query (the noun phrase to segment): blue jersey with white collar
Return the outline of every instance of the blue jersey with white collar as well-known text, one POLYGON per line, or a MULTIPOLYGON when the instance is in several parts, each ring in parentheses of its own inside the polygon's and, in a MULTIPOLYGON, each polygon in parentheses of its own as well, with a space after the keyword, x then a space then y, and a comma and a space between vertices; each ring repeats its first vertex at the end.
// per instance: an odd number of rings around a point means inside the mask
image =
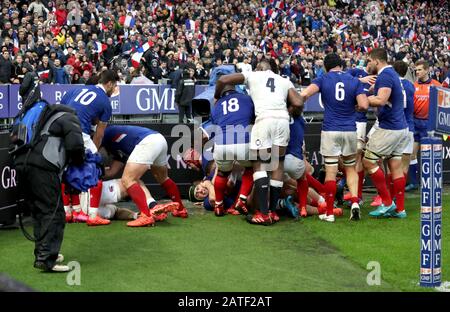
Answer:
POLYGON ((385 105, 378 108, 378 119, 380 128, 390 130, 399 130, 407 128, 406 117, 405 119, 404 109, 407 105, 406 100, 406 95, 398 73, 394 70, 392 66, 385 66, 378 74, 375 85, 374 94, 377 95, 380 88, 389 88, 391 91, 388 101, 385 105))
POLYGON ((146 136, 153 134, 157 134, 158 132, 144 127, 134 126, 128 126, 110 125, 106 127, 104 135, 102 142, 102 146, 109 152, 113 154, 115 158, 123 162, 127 162, 128 158, 138 143, 139 144, 146 136))
POLYGON ((218 127, 216 134, 214 138, 216 144, 220 145, 249 143, 250 139, 250 126, 253 122, 255 117, 253 101, 250 96, 239 93, 235 91, 229 91, 217 101, 211 114, 211 122, 218 127))
POLYGON ((97 123, 97 121, 108 122, 112 114, 112 109, 109 98, 105 92, 100 86, 86 85, 79 89, 74 89, 67 92, 61 100, 61 104, 67 105, 71 107, 75 110, 80 122, 83 133, 90 135, 91 133, 91 126, 97 123))
POLYGON ((311 82, 317 85, 321 93, 321 100, 324 107, 324 117, 322 127, 322 131, 356 131, 356 120, 355 107, 357 103, 356 101, 356 97, 361 94, 365 94, 362 83, 358 79, 353 77, 349 74, 341 71, 331 71, 311 82))

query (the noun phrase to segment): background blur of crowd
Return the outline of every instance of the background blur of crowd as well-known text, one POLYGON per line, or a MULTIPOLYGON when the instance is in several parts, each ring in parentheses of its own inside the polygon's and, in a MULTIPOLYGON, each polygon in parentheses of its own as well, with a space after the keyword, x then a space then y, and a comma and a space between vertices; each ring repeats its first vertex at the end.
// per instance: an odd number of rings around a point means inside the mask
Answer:
POLYGON ((449 4, 445 1, 399 1, 395 0, 375 1, 344 0, 282 1, 271 0, 261 1, 228 0, 154 1, 148 0, 58 1, 38 0, 32 1, 2 0, 0 16, 1 47, 0 66, 0 83, 20 83, 26 70, 36 69, 43 83, 84 83, 94 74, 106 68, 117 68, 123 83, 138 82, 157 83, 164 79, 171 79, 185 69, 194 68, 196 80, 207 80, 212 66, 229 63, 236 64, 241 71, 254 70, 257 61, 264 57, 275 58, 281 74, 290 77, 295 84, 305 85, 325 72, 322 59, 327 52, 336 51, 345 61, 347 67, 363 67, 367 51, 374 47, 387 47, 392 60, 404 60, 413 66, 415 61, 422 59, 430 62, 430 77, 442 82, 449 70, 450 50, 449 4))

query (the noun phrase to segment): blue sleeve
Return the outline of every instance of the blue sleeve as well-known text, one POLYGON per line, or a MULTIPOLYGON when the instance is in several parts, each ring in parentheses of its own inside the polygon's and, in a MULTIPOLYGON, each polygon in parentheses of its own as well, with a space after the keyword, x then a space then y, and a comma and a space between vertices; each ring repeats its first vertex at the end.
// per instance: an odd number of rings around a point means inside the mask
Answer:
POLYGON ((322 85, 323 77, 324 75, 321 76, 313 80, 312 83, 317 85, 319 88, 320 91, 322 89, 322 85))
POLYGON ((104 122, 108 122, 110 119, 112 115, 112 109, 111 104, 108 97, 103 102, 102 106, 103 104, 104 109, 100 117, 99 118, 100 121, 104 122))
POLYGON ((206 210, 211 211, 213 211, 214 210, 209 200, 209 197, 206 197, 203 202, 203 206, 206 210))
POLYGON ((361 94, 366 94, 364 87, 364 86, 359 80, 358 78, 357 80, 355 96, 357 96, 361 94))
POLYGON ((393 89, 394 83, 394 77, 392 77, 392 75, 385 74, 381 74, 377 79, 376 82, 378 90, 380 88, 388 88, 393 89))

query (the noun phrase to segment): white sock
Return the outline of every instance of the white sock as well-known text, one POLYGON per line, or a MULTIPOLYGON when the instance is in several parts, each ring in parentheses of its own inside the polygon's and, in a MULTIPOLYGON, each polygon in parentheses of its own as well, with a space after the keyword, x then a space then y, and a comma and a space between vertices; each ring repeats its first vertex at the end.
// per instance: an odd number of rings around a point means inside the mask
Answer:
POLYGON ((93 219, 94 218, 97 216, 98 212, 98 208, 95 208, 89 207, 89 218, 93 219))
POLYGON ((64 206, 64 209, 66 214, 71 213, 72 213, 72 208, 69 204, 69 206, 64 206))
POLYGON ((72 208, 75 212, 80 213, 81 211, 81 205, 73 205, 72 208))

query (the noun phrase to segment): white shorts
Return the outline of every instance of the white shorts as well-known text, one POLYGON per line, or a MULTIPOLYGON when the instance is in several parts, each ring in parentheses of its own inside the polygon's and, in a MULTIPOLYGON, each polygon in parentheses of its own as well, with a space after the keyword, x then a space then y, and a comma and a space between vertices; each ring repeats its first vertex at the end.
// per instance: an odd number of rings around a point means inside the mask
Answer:
POLYGON ((144 164, 149 166, 153 165, 158 166, 167 166, 167 157, 168 147, 167 142, 163 135, 158 133, 156 134, 151 134, 146 137, 140 142, 136 145, 129 157, 127 162, 140 164, 144 164))
POLYGON ((379 128, 379 124, 377 119, 371 128, 367 135, 367 139, 369 139, 375 130, 379 128))
POLYGON ((251 132, 251 139, 250 148, 253 150, 258 150, 272 148, 273 145, 286 147, 288 145, 290 134, 289 121, 289 117, 286 118, 282 117, 278 118, 264 117, 259 119, 257 118, 251 132))
POLYGON ((117 211, 118 207, 116 205, 110 204, 106 204, 108 205, 103 205, 98 208, 98 214, 101 218, 110 220, 113 219, 117 211))
POLYGON ((367 123, 365 122, 356 122, 356 126, 357 130, 356 129, 357 139, 357 148, 358 150, 362 150, 365 148, 366 140, 366 133, 367 123))
POLYGON ((97 147, 96 146, 90 136, 91 135, 85 134, 87 133, 82 133, 84 145, 85 149, 88 150, 88 149, 93 153, 97 153, 98 151, 97 147))
POLYGON ((413 153, 414 141, 414 132, 410 131, 408 133, 408 137, 407 142, 408 142, 404 150, 403 149, 403 154, 409 154, 409 155, 413 153))
POLYGON ((374 130, 369 139, 367 143, 366 149, 380 157, 391 156, 401 156, 408 144, 409 132, 407 128, 399 130, 391 130, 380 128, 379 127, 374 130))
POLYGON ((117 203, 122 200, 121 192, 120 187, 120 179, 115 179, 111 180, 103 181, 103 185, 102 190, 100 204, 101 206, 109 204, 113 204, 117 203))
POLYGON ((303 176, 306 168, 305 161, 291 154, 287 154, 285 157, 284 166, 284 172, 290 176, 293 179, 297 180, 303 176))
POLYGON ((250 161, 249 148, 249 143, 243 144, 235 144, 219 145, 215 145, 213 155, 219 170, 226 172, 231 171, 234 163, 234 161, 238 161, 241 166, 246 167, 251 167, 252 165, 250 161))
POLYGON ((323 156, 327 157, 331 157, 348 156, 356 154, 357 150, 357 136, 356 131, 321 131, 321 141, 320 152, 323 156))

